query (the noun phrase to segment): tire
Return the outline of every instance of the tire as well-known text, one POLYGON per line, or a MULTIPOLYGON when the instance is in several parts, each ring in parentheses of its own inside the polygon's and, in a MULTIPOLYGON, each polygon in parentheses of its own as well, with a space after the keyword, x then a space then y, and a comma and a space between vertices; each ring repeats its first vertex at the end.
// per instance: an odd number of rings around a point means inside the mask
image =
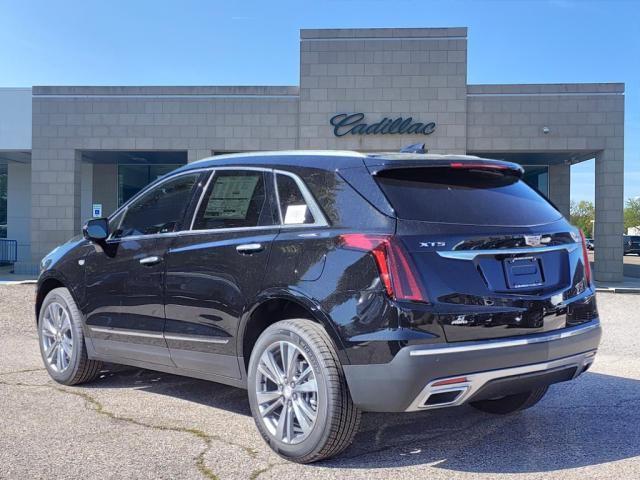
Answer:
POLYGON ((470 406, 486 413, 506 415, 527 409, 538 403, 546 393, 549 387, 543 386, 531 391, 518 394, 509 395, 498 399, 483 400, 474 402, 470 402, 470 406))
POLYGON ((68 385, 75 385, 91 381, 96 377, 102 367, 102 362, 91 360, 88 357, 82 325, 82 316, 68 289, 64 288, 56 288, 47 294, 41 307, 38 322, 38 335, 41 354, 45 366, 52 379, 61 384, 68 385), (47 352, 51 353, 51 361, 47 357, 47 352))
POLYGON ((251 411, 260 434, 273 450, 285 459, 299 463, 311 463, 338 455, 350 445, 358 430, 361 413, 352 401, 341 364, 331 340, 321 325, 305 319, 292 319, 277 322, 266 329, 257 340, 250 357, 248 376, 248 388, 251 411), (281 359, 291 355, 294 360, 287 363, 293 365, 293 373, 275 378, 273 367, 266 367, 270 353, 276 364, 280 376, 286 368, 281 359), (258 395, 263 401, 266 394, 273 398, 280 394, 279 400, 259 403, 258 395), (285 412, 293 412, 285 419, 279 435, 278 430, 285 412), (307 413, 314 410, 315 398, 315 416, 311 422, 307 413), (279 381, 287 376, 280 389, 274 380, 279 381), (272 405, 276 405, 271 414, 263 416, 272 405), (313 383, 312 377, 315 381, 316 391, 311 393, 313 383), (286 389, 295 383, 296 388, 286 389))

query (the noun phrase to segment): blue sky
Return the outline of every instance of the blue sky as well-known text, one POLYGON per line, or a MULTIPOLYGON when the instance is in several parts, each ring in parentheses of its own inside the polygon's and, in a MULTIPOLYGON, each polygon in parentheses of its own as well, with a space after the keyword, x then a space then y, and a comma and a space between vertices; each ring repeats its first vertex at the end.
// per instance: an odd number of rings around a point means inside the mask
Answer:
MULTIPOLYGON (((65 85, 298 85, 299 28, 394 27, 432 27, 469 26, 468 83, 626 82, 625 181, 625 198, 640 195, 640 1, 537 0, 465 1, 344 0, 286 1, 204 1, 120 0, 100 1, 0 0, 0 86, 65 85)), ((572 199, 592 199, 594 161, 572 167, 572 199)))

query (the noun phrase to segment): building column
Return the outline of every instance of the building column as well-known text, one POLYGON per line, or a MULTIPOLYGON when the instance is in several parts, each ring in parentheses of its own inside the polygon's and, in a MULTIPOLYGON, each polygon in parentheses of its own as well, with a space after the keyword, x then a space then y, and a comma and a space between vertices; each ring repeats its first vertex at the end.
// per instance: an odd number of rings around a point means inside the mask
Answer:
POLYGON ((624 197, 623 193, 624 183, 624 148, 613 148, 602 151, 596 155, 595 176, 595 210, 596 214, 594 239, 595 245, 595 254, 594 277, 597 281, 619 282, 623 281, 623 241, 622 236, 624 232, 623 219, 624 197))
POLYGON ((73 149, 64 149, 34 148, 32 152, 31 207, 31 258, 34 265, 38 264, 44 255, 60 244, 80 233, 81 199, 81 154, 73 149))
POLYGON ((549 165, 549 173, 548 177, 549 181, 549 198, 557 207, 562 214, 568 219, 570 218, 570 184, 571 180, 570 173, 570 165, 562 163, 564 164, 549 165))

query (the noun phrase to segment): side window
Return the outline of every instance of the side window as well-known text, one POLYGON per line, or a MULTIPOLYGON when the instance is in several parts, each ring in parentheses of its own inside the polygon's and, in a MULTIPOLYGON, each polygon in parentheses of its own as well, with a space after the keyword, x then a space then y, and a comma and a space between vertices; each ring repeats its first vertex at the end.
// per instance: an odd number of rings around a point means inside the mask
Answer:
POLYGON ((137 235, 144 235, 174 232, 182 219, 190 200, 193 188, 200 174, 192 175, 184 175, 172 180, 165 182, 146 193, 127 207, 125 215, 118 232, 114 232, 113 238, 119 238, 137 235))
POLYGON ((195 230, 265 226, 278 224, 274 219, 269 203, 265 187, 265 173, 259 171, 239 170, 217 170, 213 175, 195 218, 193 228, 195 230))
POLYGON ((277 184, 279 203, 283 224, 287 225, 296 224, 309 224, 314 223, 314 218, 297 184, 293 178, 287 175, 277 174, 277 184))

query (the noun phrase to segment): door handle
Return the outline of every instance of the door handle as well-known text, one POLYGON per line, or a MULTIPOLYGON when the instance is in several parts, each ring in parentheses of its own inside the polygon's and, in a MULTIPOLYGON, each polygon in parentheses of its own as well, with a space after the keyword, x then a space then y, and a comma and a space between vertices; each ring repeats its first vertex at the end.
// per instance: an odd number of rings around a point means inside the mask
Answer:
POLYGON ((236 248, 237 252, 241 254, 250 254, 257 253, 263 250, 264 250, 264 248, 262 244, 258 243, 249 243, 251 244, 246 244, 238 245, 236 248))
POLYGON ((160 262, 161 258, 157 256, 151 256, 140 259, 139 262, 140 264, 148 266, 154 265, 160 262))

